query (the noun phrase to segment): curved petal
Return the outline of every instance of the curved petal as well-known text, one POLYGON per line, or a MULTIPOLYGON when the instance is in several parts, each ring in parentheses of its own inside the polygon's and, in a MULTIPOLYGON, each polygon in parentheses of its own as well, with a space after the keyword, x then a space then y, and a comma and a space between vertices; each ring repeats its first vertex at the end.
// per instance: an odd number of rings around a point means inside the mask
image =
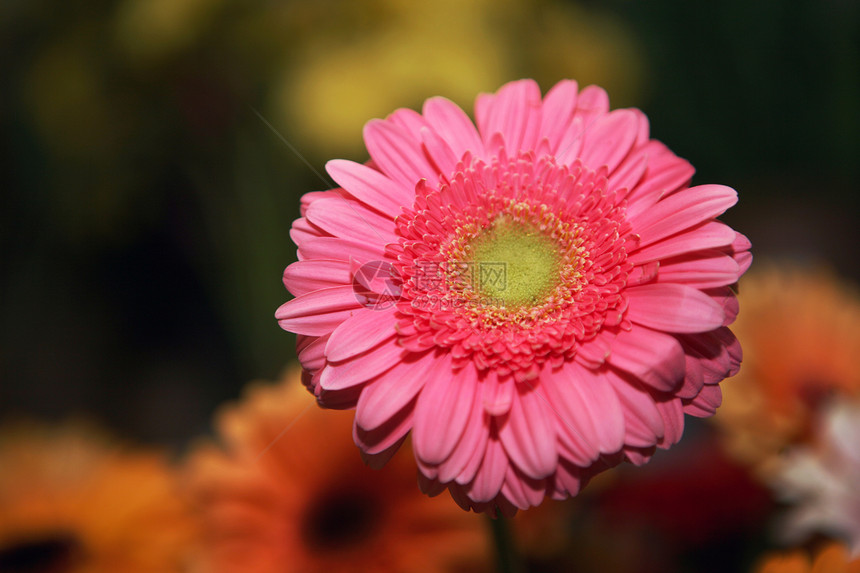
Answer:
POLYGON ((353 438, 356 445, 361 449, 363 453, 372 456, 378 456, 383 453, 388 454, 386 459, 375 458, 374 465, 381 466, 392 456, 412 427, 413 408, 408 406, 403 408, 380 426, 371 430, 366 430, 354 421, 353 426, 353 438))
POLYGON ((438 174, 429 163, 422 150, 419 138, 410 136, 405 129, 391 123, 381 120, 372 120, 364 126, 364 139, 369 153, 374 163, 378 166, 380 170, 398 183, 412 190, 419 180, 426 179, 435 184, 438 180, 438 174))
POLYGON ((563 432, 558 433, 561 439, 574 440, 579 447, 591 452, 591 459, 595 459, 599 453, 613 453, 621 447, 624 435, 624 421, 621 406, 617 397, 605 380, 605 376, 573 362, 564 364, 559 373, 550 378, 542 378, 542 386, 546 392, 548 400, 568 431, 566 438, 563 432))
POLYGON ((423 107, 423 113, 427 121, 431 125, 433 130, 447 142, 455 156, 460 160, 466 152, 471 152, 474 156, 483 157, 484 145, 472 121, 462 109, 448 99, 441 97, 435 97, 426 101, 423 107))
POLYGON ((683 411, 686 414, 702 418, 709 417, 715 414, 717 409, 722 404, 722 394, 719 385, 705 385, 697 395, 691 399, 684 402, 683 411))
POLYGON ((737 192, 732 188, 721 185, 700 185, 663 198, 652 207, 636 215, 627 216, 641 238, 641 246, 648 245, 718 216, 737 202, 737 192))
POLYGON ((627 318, 633 322, 655 330, 677 333, 705 332, 721 327, 725 319, 725 313, 721 304, 711 296, 694 288, 678 284, 667 284, 658 283, 640 285, 627 289, 628 305, 627 318))
POLYGON ((303 216, 295 221, 293 223, 289 232, 290 238, 296 245, 300 247, 308 242, 316 239, 325 236, 324 232, 320 229, 313 225, 303 216))
POLYGON ((724 252, 712 250, 692 254, 688 254, 661 261, 658 272, 659 282, 672 282, 685 284, 700 289, 725 286, 733 284, 738 281, 740 274, 739 266, 736 260, 724 252))
POLYGON ((435 364, 418 398, 416 405, 412 440, 416 456, 429 464, 440 464, 449 457, 462 437, 478 391, 478 380, 474 370, 465 368, 455 375, 452 370, 450 354, 446 354, 444 358, 435 364))
POLYGON ((393 219, 382 215, 368 208, 358 201, 341 198, 332 198, 315 201, 308 209, 307 217, 310 222, 334 236, 361 241, 382 244, 392 243, 397 241, 393 219))
POLYGON ((351 286, 341 286, 322 289, 297 297, 285 303, 278 308, 275 315, 281 328, 294 333, 315 336, 321 336, 331 332, 360 308, 360 304, 356 299, 355 294, 351 286))
POLYGON ((521 473, 514 466, 509 466, 506 476, 501 489, 501 494, 519 508, 524 510, 540 504, 543 500, 546 494, 546 479, 533 479, 521 473))
POLYGON ((357 385, 374 378, 397 364, 402 362, 409 357, 409 352, 396 344, 382 344, 364 354, 339 363, 328 363, 326 367, 322 372, 320 383, 323 389, 331 391, 343 390, 357 385))
POLYGON ((693 252, 730 246, 736 235, 730 227, 717 221, 709 221, 678 234, 644 247, 634 250, 628 257, 628 261, 636 265, 643 264, 693 252))
POLYGON ((446 141, 433 130, 429 128, 423 128, 420 133, 421 140, 424 151, 435 170, 440 174, 442 179, 447 179, 453 173, 454 173, 460 158, 455 154, 446 141))
POLYGON ((601 87, 594 85, 588 85, 580 93, 577 103, 576 116, 585 119, 586 127, 595 118, 605 114, 609 111, 609 98, 607 92, 601 87))
POLYGON ((302 244, 299 248, 299 255, 301 260, 325 259, 349 261, 353 259, 362 263, 379 260, 385 260, 385 243, 378 241, 371 242, 356 239, 335 237, 316 237, 302 244))
POLYGON ((484 94, 476 100, 475 113, 480 134, 486 144, 495 133, 502 133, 508 153, 514 154, 522 150, 529 150, 535 146, 541 122, 541 94, 537 83, 532 80, 525 79, 506 84, 493 95, 484 94))
POLYGON ((748 269, 752 262, 752 255, 749 251, 751 248, 751 243, 747 237, 740 233, 736 233, 736 237, 732 244, 733 255, 739 266, 739 276, 744 274, 748 269))
POLYGON ((549 475, 553 472, 558 460, 558 455, 555 445, 556 437, 552 418, 554 414, 545 399, 524 385, 519 385, 506 420, 500 424, 499 437, 512 462, 527 475, 538 480, 549 475))
POLYGON ((327 359, 331 362, 337 362, 345 360, 368 350, 396 335, 394 315, 396 311, 395 306, 388 309, 380 310, 366 308, 355 312, 351 317, 339 325, 332 333, 326 348, 327 359))
POLYGON ((489 415, 496 416, 500 416, 505 414, 509 411, 516 392, 515 384, 513 376, 499 376, 494 372, 490 372, 481 383, 483 408, 489 415))
POLYGON ((356 408, 355 421, 362 429, 371 430, 380 427, 411 401, 421 391, 432 372, 437 358, 427 354, 415 357, 410 355, 407 360, 400 361, 391 368, 377 377, 363 389, 356 408))
POLYGON ((483 457, 489 437, 489 420, 483 409, 481 402, 475 398, 472 405, 472 410, 466 421, 466 427, 458 445, 451 454, 438 468, 438 479, 444 482, 449 482, 456 479, 460 483, 467 483, 473 480, 483 457))
POLYGON ((665 431, 662 440, 658 443, 658 447, 665 449, 679 442, 682 436, 684 428, 684 414, 681 400, 673 397, 666 400, 654 402, 663 420, 665 431))
POLYGON ((339 286, 349 286, 351 282, 350 264, 346 261, 328 260, 302 260, 288 266, 285 270, 283 276, 283 282, 288 291, 295 296, 300 296, 317 290, 339 286))
POLYGON ((667 392, 677 389, 684 379, 685 367, 685 356, 681 345, 677 339, 672 335, 640 327, 620 332, 612 344, 609 359, 611 364, 633 375, 658 391, 667 392))
POLYGON ((550 145, 550 150, 554 153, 558 150, 561 139, 573 116, 576 106, 578 95, 578 83, 573 80, 562 80, 550 89, 544 99, 541 120, 540 135, 547 138, 550 145))
POLYGON ((499 440, 491 437, 487 444, 481 465, 472 481, 467 484, 464 488, 470 499, 477 503, 488 502, 494 499, 498 494, 504 481, 509 463, 508 458, 499 440))
POLYGON ((672 152, 661 142, 654 140, 650 140, 635 152, 635 156, 642 156, 647 158, 648 164, 646 175, 632 191, 630 195, 628 209, 631 214, 642 212, 640 202, 649 202, 650 198, 655 196, 660 197, 667 196, 688 186, 694 174, 695 170, 689 162, 679 157, 672 152))
POLYGON ((663 420, 650 393, 641 387, 637 381, 628 379, 615 373, 608 373, 607 378, 620 401, 624 414, 626 435, 625 436, 625 445, 640 448, 646 448, 654 446, 663 436, 665 432, 663 420))
POLYGON ((623 110, 614 111, 598 118, 584 134, 583 150, 579 157, 583 164, 592 170, 596 170, 602 166, 607 166, 609 174, 613 172, 630 152, 637 138, 639 122, 639 118, 632 110, 623 110))
POLYGON ((327 161, 326 168, 329 175, 340 185, 354 197, 372 207, 387 214, 393 218, 400 214, 403 206, 411 207, 414 200, 414 185, 410 187, 396 183, 377 170, 365 165, 346 160, 337 160, 327 161))
POLYGON ((301 335, 297 335, 297 346, 296 350, 298 359, 303 368, 308 371, 314 373, 321 369, 326 363, 324 350, 329 336, 315 337, 301 335))

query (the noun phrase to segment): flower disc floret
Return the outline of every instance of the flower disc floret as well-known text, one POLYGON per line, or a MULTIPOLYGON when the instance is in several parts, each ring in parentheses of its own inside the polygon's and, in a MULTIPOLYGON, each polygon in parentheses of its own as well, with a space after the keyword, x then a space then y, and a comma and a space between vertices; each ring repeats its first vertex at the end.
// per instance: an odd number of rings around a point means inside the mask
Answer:
POLYGON ((557 165, 551 156, 536 161, 532 153, 509 160, 503 152, 491 166, 475 159, 467 166, 461 163, 449 183, 418 193, 417 205, 396 219, 399 242, 388 247, 404 280, 399 308, 404 318, 397 324, 404 346, 420 350, 436 346, 452 350, 456 369, 473 360, 479 370, 495 369, 503 373, 516 372, 518 377, 532 377, 546 361, 572 358, 579 343, 593 338, 604 324, 620 325, 626 305, 623 289, 632 266, 626 262, 626 243, 636 242, 623 218, 623 204, 617 204, 615 194, 606 192, 606 175, 589 171, 577 163, 570 168, 557 165), (510 267, 526 261, 492 261, 494 254, 517 249, 536 251, 543 264, 509 273, 510 267), (535 279, 540 296, 533 296, 535 279), (517 280, 531 284, 510 284, 517 280))

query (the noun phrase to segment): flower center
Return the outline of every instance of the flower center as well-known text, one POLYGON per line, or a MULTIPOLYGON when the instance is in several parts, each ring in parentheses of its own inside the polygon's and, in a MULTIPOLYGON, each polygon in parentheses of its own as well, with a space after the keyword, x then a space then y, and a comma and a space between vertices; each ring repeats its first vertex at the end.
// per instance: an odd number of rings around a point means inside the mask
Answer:
POLYGON ((558 243, 531 225, 516 222, 504 217, 499 217, 492 226, 471 241, 466 250, 472 254, 475 276, 474 286, 489 303, 497 306, 516 307, 536 305, 543 301, 559 285, 561 262, 558 243))

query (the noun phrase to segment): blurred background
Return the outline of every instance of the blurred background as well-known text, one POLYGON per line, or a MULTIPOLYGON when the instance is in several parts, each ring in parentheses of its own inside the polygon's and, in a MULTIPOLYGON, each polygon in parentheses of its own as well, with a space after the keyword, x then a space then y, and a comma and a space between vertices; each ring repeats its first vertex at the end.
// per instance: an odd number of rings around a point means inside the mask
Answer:
POLYGON ((521 77, 534 77, 545 91, 563 77, 606 87, 613 107, 639 107, 650 117, 653 136, 698 167, 694 183, 724 183, 739 190, 740 202, 723 219, 751 238, 755 257, 821 262, 857 282, 860 233, 860 4, 847 0, 676 2, 669 1, 453 0, 425 3, 402 0, 82 0, 60 3, 43 0, 3 0, 0 9, 0 413, 5 419, 25 415, 51 420, 81 413, 141 442, 179 446, 208 429, 216 405, 237 397, 246 380, 275 378, 294 357, 294 336, 279 330, 272 313, 287 297, 280 275, 296 254, 288 235, 302 193, 330 186, 319 176, 328 158, 367 159, 360 136, 363 122, 403 106, 417 108, 426 97, 444 94, 471 112, 475 95, 521 77))

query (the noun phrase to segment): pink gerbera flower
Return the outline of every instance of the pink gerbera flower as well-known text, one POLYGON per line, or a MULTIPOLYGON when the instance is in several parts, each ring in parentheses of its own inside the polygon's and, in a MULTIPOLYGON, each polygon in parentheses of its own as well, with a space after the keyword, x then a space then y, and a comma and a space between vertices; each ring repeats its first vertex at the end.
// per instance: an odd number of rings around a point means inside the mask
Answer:
POLYGON ((462 110, 444 98, 428 99, 421 114, 405 108, 367 124, 363 134, 372 161, 364 164, 334 159, 326 169, 341 188, 304 195, 303 216, 291 227, 300 260, 286 268, 283 282, 295 297, 276 312, 281 327, 298 334, 298 351, 307 383, 324 407, 355 408, 354 439, 371 464, 384 464, 411 432, 422 489, 433 496, 447 488, 461 507, 507 515, 540 503, 546 494, 558 499, 576 494, 592 475, 625 459, 639 465, 680 439, 686 414, 709 417, 721 401, 719 382, 737 371, 742 353, 727 325, 737 316, 736 299, 730 287, 751 263, 748 239, 714 219, 736 202, 736 191, 720 185, 688 186, 694 169, 650 136, 646 117, 638 110, 610 110, 606 93, 594 85, 580 91, 574 81, 559 82, 542 100, 537 83, 522 79, 476 99, 476 127, 462 110))

